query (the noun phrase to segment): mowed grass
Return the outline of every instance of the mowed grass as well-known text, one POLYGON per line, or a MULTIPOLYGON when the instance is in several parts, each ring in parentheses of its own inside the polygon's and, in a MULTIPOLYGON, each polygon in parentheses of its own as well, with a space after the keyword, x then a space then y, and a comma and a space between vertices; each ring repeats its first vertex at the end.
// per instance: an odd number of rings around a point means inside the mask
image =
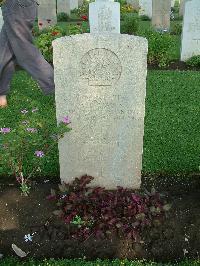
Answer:
POLYGON ((130 261, 126 259, 124 260, 102 260, 98 259, 95 261, 87 261, 83 259, 79 259, 69 260, 68 259, 56 260, 53 259, 40 261, 31 259, 26 261, 23 261, 12 258, 7 258, 7 259, 0 261, 0 265, 3 266, 34 266, 198 266, 200 265, 200 261, 199 260, 191 261, 193 260, 188 260, 180 262, 170 263, 163 263, 149 262, 145 260, 137 261, 130 261))
MULTIPOLYGON (((143 160, 143 171, 146 173, 158 173, 163 172, 170 173, 195 172, 199 170, 200 162, 199 156, 200 152, 200 120, 199 116, 200 110, 200 91, 199 87, 200 73, 190 71, 186 72, 172 71, 149 71, 147 81, 146 111, 143 160)), ((17 128, 21 121, 26 120, 33 116, 31 112, 32 108, 38 108, 39 110, 33 119, 38 119, 39 123, 43 123, 47 128, 56 125, 55 104, 52 96, 44 96, 37 85, 25 71, 18 71, 15 75, 11 87, 12 92, 9 97, 9 107, 5 109, 0 110, 0 127, 6 127, 17 128), (25 115, 20 112, 25 108, 30 112, 25 115)), ((56 146, 45 160, 38 175, 45 177, 54 177, 59 175, 58 151, 56 146)), ((6 162, 1 162, 3 169, 0 175, 7 174, 6 162)), ((31 159, 28 163, 28 168, 32 166, 31 159)), ((1 153, 6 152, 2 148, 1 153)), ((51 138, 47 141, 51 143, 51 138)))

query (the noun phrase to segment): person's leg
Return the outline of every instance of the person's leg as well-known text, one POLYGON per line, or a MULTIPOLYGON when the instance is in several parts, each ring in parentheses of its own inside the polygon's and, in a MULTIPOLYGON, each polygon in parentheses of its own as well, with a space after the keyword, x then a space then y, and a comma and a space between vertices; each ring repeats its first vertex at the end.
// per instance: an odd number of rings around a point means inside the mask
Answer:
POLYGON ((0 107, 4 107, 7 106, 7 101, 6 96, 9 92, 10 87, 10 83, 13 75, 15 71, 15 59, 12 50, 8 41, 5 29, 4 25, 0 34, 0 52, 1 50, 0 57, 0 107))
POLYGON ((51 65, 45 60, 40 52, 33 44, 32 29, 36 14, 36 7, 33 6, 29 7, 19 7, 18 13, 13 13, 8 15, 4 17, 4 21, 7 35, 14 54, 16 58, 17 63, 22 67, 38 82, 44 93, 44 94, 48 94, 53 93, 55 89, 53 69, 51 65))

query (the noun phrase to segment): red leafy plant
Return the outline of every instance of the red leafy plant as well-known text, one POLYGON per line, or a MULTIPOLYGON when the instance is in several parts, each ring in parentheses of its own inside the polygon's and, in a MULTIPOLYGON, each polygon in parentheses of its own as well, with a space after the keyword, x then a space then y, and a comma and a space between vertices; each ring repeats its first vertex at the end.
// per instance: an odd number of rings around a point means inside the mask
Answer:
POLYGON ((87 186, 94 178, 86 175, 75 179, 72 183, 59 185, 60 192, 52 191, 51 195, 47 198, 57 202, 57 206, 59 206, 59 210, 54 211, 54 214, 60 216, 66 224, 70 225, 70 234, 72 238, 81 239, 86 239, 92 235, 99 238, 112 237, 113 234, 123 237, 129 238, 136 242, 141 242, 141 233, 144 228, 161 224, 166 216, 167 211, 169 211, 170 207, 163 195, 158 193, 153 188, 151 193, 147 191, 143 192, 137 192, 127 188, 119 187, 115 190, 107 190, 101 187, 92 188, 87 186))

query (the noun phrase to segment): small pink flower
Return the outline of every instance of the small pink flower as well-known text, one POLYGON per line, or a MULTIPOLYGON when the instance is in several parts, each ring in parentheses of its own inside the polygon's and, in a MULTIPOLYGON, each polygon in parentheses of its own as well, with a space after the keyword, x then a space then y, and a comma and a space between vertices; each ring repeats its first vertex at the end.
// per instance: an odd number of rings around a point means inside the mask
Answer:
POLYGON ((71 122, 70 118, 68 117, 70 116, 65 116, 64 118, 63 116, 62 122, 65 124, 70 124, 71 122))
POLYGON ((36 151, 35 154, 36 156, 41 158, 44 157, 44 152, 42 151, 36 151))
POLYGON ((0 132, 4 134, 8 133, 12 130, 9 128, 1 128, 0 132))

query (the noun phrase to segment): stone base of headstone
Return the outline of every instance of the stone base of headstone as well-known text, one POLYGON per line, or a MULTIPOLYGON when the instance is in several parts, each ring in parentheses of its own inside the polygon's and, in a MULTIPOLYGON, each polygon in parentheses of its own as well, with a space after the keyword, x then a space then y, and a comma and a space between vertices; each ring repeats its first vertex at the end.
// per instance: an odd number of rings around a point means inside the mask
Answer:
POLYGON ((171 4, 171 0, 152 0, 152 25, 156 30, 161 31, 169 31, 170 27, 170 22, 171 4))
POLYGON ((151 20, 152 16, 152 0, 140 0, 139 3, 139 15, 142 16, 148 16, 151 20))
POLYGON ((185 3, 185 7, 183 23, 182 39, 181 52, 181 61, 185 61, 193 56, 200 55, 200 1, 198 0, 193 0, 191 1, 186 1, 185 3))
POLYGON ((78 6, 79 1, 78 3, 79 0, 70 0, 70 8, 71 10, 78 9, 79 5, 78 6))
POLYGON ((56 104, 57 122, 61 121, 64 116, 68 115, 71 119, 71 124, 72 130, 63 137, 59 142, 59 150, 60 172, 61 180, 65 182, 71 182, 75 177, 79 177, 86 174, 95 177, 92 186, 102 186, 108 189, 113 189, 117 186, 122 186, 130 188, 139 188, 141 183, 141 177, 144 127, 147 63, 147 40, 141 37, 108 33, 110 34, 85 34, 63 37, 58 39, 53 42, 54 53, 54 66, 56 93, 56 104))
POLYGON ((97 1, 89 4, 89 15, 90 33, 103 33, 105 32, 120 33, 120 4, 116 2, 109 1, 107 2, 101 1, 97 1))
POLYGON ((69 17, 71 13, 70 3, 70 0, 57 0, 57 11, 58 15, 60 13, 66 13, 69 17))
POLYGON ((38 26, 40 30, 44 29, 45 28, 49 28, 47 27, 53 26, 57 24, 56 6, 56 0, 38 0, 39 4, 38 11, 38 26))

